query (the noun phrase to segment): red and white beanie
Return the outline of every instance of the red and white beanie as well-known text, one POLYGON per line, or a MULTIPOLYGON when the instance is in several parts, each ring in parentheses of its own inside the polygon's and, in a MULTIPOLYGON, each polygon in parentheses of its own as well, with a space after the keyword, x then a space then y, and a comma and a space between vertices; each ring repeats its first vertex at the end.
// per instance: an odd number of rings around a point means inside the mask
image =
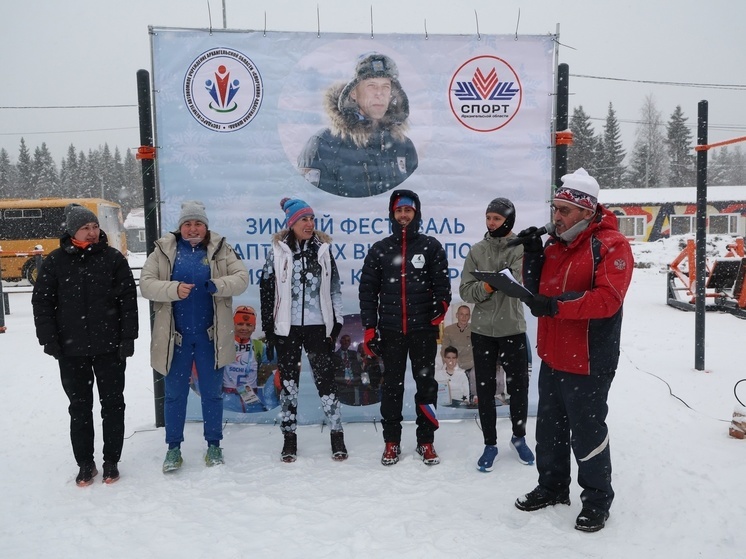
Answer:
POLYGON ((600 188, 598 182, 594 178, 589 175, 585 169, 579 168, 575 172, 564 175, 561 179, 563 184, 555 191, 554 198, 555 201, 563 201, 584 209, 596 210, 600 188))

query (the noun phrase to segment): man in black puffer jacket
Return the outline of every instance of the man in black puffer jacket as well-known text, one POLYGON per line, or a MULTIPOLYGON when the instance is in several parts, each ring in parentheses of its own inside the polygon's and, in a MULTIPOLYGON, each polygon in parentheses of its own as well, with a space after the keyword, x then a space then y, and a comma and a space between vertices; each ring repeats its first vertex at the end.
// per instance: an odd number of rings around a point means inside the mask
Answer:
POLYGON ((80 470, 75 482, 80 486, 89 485, 98 472, 94 460, 93 391, 94 374, 97 382, 103 422, 104 482, 111 483, 119 479, 118 464, 123 446, 125 405, 123 394, 125 378, 125 360, 134 354, 134 341, 138 335, 137 293, 133 277, 126 259, 119 251, 110 246, 95 214, 83 206, 71 203, 66 209, 66 231, 60 241, 60 248, 54 250, 44 259, 32 296, 32 304, 37 337, 45 352, 58 360, 63 388, 70 401, 70 432, 74 455, 80 470))
POLYGON ((383 465, 397 464, 400 451, 402 411, 407 354, 410 359, 417 390, 415 397, 417 422, 417 451, 427 465, 440 463, 433 446, 434 432, 438 426, 435 408, 437 397, 437 384, 434 377, 438 330, 451 301, 451 293, 447 259, 441 243, 435 238, 419 233, 421 218, 420 200, 414 192, 407 190, 395 190, 390 197, 389 212, 392 229, 392 235, 374 244, 368 252, 361 273, 359 292, 362 325, 365 330, 364 349, 367 355, 381 355, 385 369, 381 408, 384 441, 386 445, 382 460, 383 465))

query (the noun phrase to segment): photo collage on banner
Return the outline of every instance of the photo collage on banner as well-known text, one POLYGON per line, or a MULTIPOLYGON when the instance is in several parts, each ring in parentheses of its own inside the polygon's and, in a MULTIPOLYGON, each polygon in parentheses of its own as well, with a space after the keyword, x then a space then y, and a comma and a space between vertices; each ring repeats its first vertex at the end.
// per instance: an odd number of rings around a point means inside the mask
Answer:
MULTIPOLYGON (((437 238, 446 249, 454 299, 443 326, 456 322, 461 268, 470 247, 485 235, 485 207, 494 197, 507 197, 516 205, 516 230, 546 223, 551 182, 553 114, 556 49, 555 36, 378 35, 374 38, 358 35, 151 28, 157 177, 160 196, 161 234, 175 230, 182 201, 204 201, 212 229, 225 236, 249 270, 250 286, 233 304, 256 308, 256 326, 251 339, 262 339, 258 283, 272 236, 286 226, 280 203, 283 198, 300 198, 313 208, 317 228, 332 237, 332 252, 341 276, 345 323, 337 343, 338 387, 345 422, 379 418, 379 386, 385 370, 381 363, 360 357, 363 333, 359 315, 358 282, 367 248, 390 233, 388 205, 392 189, 403 188, 417 192, 422 204, 422 231, 437 238), (373 129, 360 125, 362 108, 379 124, 373 129), (355 87, 366 79, 366 88, 355 87)), ((233 396, 225 398, 226 421, 274 422, 279 408, 275 368, 268 356, 246 348, 248 373, 241 379, 225 377, 233 396)), ((299 423, 316 423, 324 420, 307 361, 303 357, 298 410, 299 423)), ((438 409, 440 419, 475 417, 476 408, 445 397, 438 409)), ((405 420, 414 418, 413 400, 414 382, 408 374, 404 412, 405 420)), ((189 419, 200 419, 199 398, 190 398, 189 419)), ((536 410, 535 381, 532 377, 530 404, 536 410)), ((527 311, 529 339, 535 331, 535 322, 527 311)), ((435 367, 441 367, 440 350, 435 367)))

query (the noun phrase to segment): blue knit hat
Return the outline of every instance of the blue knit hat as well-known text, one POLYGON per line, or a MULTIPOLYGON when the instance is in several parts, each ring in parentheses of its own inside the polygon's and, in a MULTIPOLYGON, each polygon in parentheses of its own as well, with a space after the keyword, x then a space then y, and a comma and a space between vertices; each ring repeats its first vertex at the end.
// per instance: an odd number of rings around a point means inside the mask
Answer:
POLYGON ((281 201, 280 205, 284 212, 285 212, 288 228, 292 228, 295 223, 300 219, 306 216, 313 216, 314 212, 310 206, 305 202, 299 199, 283 198, 281 201))

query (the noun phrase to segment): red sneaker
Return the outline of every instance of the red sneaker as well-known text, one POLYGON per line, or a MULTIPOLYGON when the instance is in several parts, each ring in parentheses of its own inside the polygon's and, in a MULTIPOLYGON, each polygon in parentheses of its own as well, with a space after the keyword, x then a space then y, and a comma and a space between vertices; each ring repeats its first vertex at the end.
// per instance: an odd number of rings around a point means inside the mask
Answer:
POLYGON ((427 465, 435 465, 440 463, 440 459, 436 452, 432 443, 423 443, 417 445, 416 451, 422 458, 423 462, 427 465))
POLYGON ((394 465, 399 461, 399 457, 401 452, 399 443, 390 442, 386 442, 384 452, 382 456, 381 463, 385 466, 394 465))

